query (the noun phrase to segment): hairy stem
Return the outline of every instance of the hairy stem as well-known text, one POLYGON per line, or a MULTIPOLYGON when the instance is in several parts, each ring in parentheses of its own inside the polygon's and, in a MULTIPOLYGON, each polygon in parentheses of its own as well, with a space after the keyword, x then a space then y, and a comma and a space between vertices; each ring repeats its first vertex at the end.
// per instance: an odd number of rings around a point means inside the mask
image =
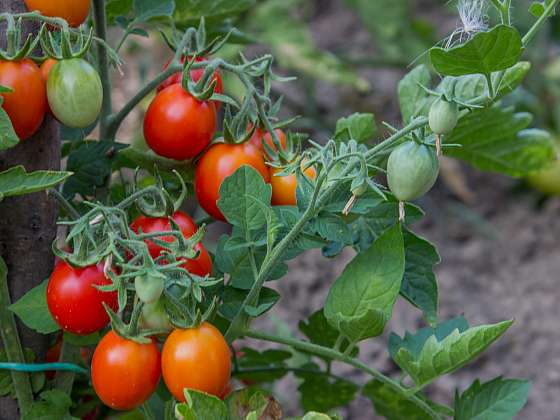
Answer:
POLYGON ((527 46, 528 43, 533 39, 536 34, 540 29, 546 20, 554 11, 560 0, 552 0, 545 9, 544 13, 537 19, 533 25, 523 37, 522 42, 523 46, 527 46))
MULTIPOLYGON (((103 139, 114 140, 114 138, 108 138, 107 133, 108 117, 112 114, 111 81, 109 71, 108 55, 104 46, 100 44, 97 44, 98 69, 101 80, 103 91, 103 98, 100 119, 100 138, 103 139)), ((107 29, 105 7, 105 0, 94 0, 93 4, 94 26, 97 37, 106 41, 106 35, 107 29)))

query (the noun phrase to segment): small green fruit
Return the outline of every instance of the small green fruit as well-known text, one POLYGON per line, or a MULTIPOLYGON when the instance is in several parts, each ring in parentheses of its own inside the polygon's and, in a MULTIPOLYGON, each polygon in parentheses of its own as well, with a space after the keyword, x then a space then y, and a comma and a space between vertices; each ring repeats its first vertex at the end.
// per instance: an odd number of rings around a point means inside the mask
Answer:
POLYGON ((454 102, 450 102, 442 98, 440 98, 433 103, 429 112, 429 125, 434 134, 441 135, 446 135, 452 132, 457 124, 459 116, 459 112, 457 104, 454 102))
POLYGON ((557 160, 543 169, 533 173, 528 176, 528 181, 531 186, 546 195, 560 196, 560 160, 557 160))
POLYGON ((392 151, 389 157, 387 167, 387 177, 389 188, 398 200, 403 201, 408 201, 416 199, 428 192, 434 184, 438 176, 439 170, 439 164, 434 150, 428 146, 411 141, 402 144, 392 151))
POLYGON ((160 276, 156 276, 147 274, 149 275, 136 276, 135 281, 135 287, 136 293, 138 297, 142 302, 147 303, 152 303, 158 300, 163 293, 164 285, 164 279, 160 276))
POLYGON ((145 329, 149 329, 167 331, 171 331, 173 327, 165 310, 162 300, 160 299, 155 302, 151 303, 144 304, 142 308, 140 319, 140 326, 145 329))

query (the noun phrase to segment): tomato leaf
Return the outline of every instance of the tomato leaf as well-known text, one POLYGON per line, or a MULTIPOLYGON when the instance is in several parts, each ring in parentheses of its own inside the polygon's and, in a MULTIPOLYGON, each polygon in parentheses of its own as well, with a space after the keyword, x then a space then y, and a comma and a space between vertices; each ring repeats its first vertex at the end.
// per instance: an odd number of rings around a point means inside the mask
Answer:
MULTIPOLYGON (((340 335, 338 331, 328 323, 327 319, 325 318, 323 309, 320 309, 312 314, 307 321, 300 321, 298 325, 301 332, 303 332, 309 339, 313 343, 328 347, 334 347, 336 341, 340 335)), ((351 356, 353 357, 357 356, 359 349, 357 345, 351 352, 351 356)), ((346 340, 340 347, 340 351, 345 351, 349 343, 346 340)))
POLYGON ((425 317, 429 324, 437 324, 438 298, 438 287, 435 275, 432 267, 442 261, 434 245, 425 239, 406 229, 404 233, 405 257, 406 262, 404 275, 400 290, 400 294, 414 306, 423 311, 425 317))
POLYGON ((445 154, 465 161, 482 170, 502 173, 514 177, 522 177, 533 171, 541 168, 550 162, 555 158, 555 150, 553 141, 547 132, 536 129, 527 129, 532 119, 531 115, 527 113, 515 113, 513 108, 500 108, 495 106, 490 108, 475 110, 460 119, 458 125, 450 135, 444 137, 445 143, 462 145, 459 147, 446 149, 445 154))
POLYGON ((468 328, 459 319, 459 326, 451 330, 450 326, 454 326, 456 321, 447 322, 444 327, 435 330, 427 329, 422 329, 416 334, 412 335, 407 333, 402 339, 395 334, 391 334, 390 351, 394 360, 413 380, 416 386, 425 386, 431 382, 439 376, 449 373, 465 365, 476 357, 501 336, 513 324, 512 320, 504 321, 499 323, 468 328))
POLYGON ((19 138, 15 132, 14 128, 8 115, 3 108, 0 108, 0 150, 4 150, 15 146, 20 142, 19 138))
POLYGON ((369 249, 358 255, 348 264, 343 272, 330 289, 324 310, 325 316, 330 324, 352 341, 356 341, 380 335, 391 316, 394 303, 398 295, 405 268, 405 258, 402 232, 400 225, 395 225, 380 236, 369 249))
POLYGON ((521 37, 517 29, 510 26, 498 25, 489 31, 476 33, 469 41, 461 45, 447 49, 435 47, 430 50, 430 58, 434 67, 441 75, 458 76, 470 74, 490 74, 494 72, 507 69, 517 63, 523 51, 521 37))
POLYGON ((182 25, 199 21, 201 17, 210 18, 223 18, 230 16, 237 15, 255 5, 256 0, 215 0, 211 1, 189 0, 175 0, 175 12, 173 16, 175 22, 182 25))
POLYGON ((372 139, 372 137, 376 134, 377 130, 374 114, 369 113, 355 113, 347 117, 341 118, 337 121, 335 130, 334 139, 338 141, 347 141, 352 139, 358 142, 365 142, 372 139))
POLYGON ((227 408, 224 402, 215 396, 194 390, 189 390, 185 388, 186 403, 181 403, 176 405, 175 410, 176 418, 179 419, 189 420, 206 419, 218 419, 227 418, 227 408))
POLYGON ((253 414, 255 419, 278 419, 282 418, 282 411, 278 402, 265 391, 252 387, 235 391, 226 397, 225 401, 228 408, 229 415, 228 419, 235 420, 246 420, 250 418, 249 416, 253 414))
POLYGON ((60 329, 49 312, 46 300, 46 291, 49 280, 44 280, 43 282, 29 291, 17 301, 9 306, 9 309, 17 315, 26 326, 42 334, 50 334, 60 329))
POLYGON ((146 22, 154 18, 167 17, 172 16, 175 8, 175 0, 159 0, 154 2, 153 0, 133 0, 133 9, 136 22, 146 22))
POLYGON ((281 378, 288 373, 286 362, 293 356, 290 352, 279 350, 266 350, 261 352, 248 348, 244 348, 239 352, 241 356, 238 356, 239 371, 236 375, 237 378, 253 382, 272 382, 281 378))
POLYGON ((29 411, 22 416, 22 420, 40 419, 45 420, 56 420, 60 419, 67 420, 77 419, 69 414, 69 410, 72 405, 72 401, 69 395, 62 391, 57 389, 45 391, 40 394, 41 401, 34 402, 29 411))
MULTIPOLYGON (((220 315, 229 320, 232 320, 239 311, 248 293, 248 290, 238 289, 234 287, 228 286, 224 289, 223 300, 224 303, 220 306, 219 311, 220 315)), ((256 309, 249 314, 253 317, 257 317, 265 313, 273 307, 280 298, 280 295, 275 290, 265 287, 261 289, 259 296, 259 301, 256 309)))
POLYGON ((431 80, 431 75, 426 65, 419 65, 412 70, 406 75, 401 80, 398 85, 398 91, 399 101, 402 117, 404 122, 408 122, 414 117, 421 115, 427 115, 429 110, 429 106, 434 99, 421 86, 429 87, 431 80))
POLYGON ((500 420, 507 420, 512 419, 521 409, 526 404, 530 386, 530 382, 526 380, 514 379, 504 379, 498 377, 483 384, 477 379, 473 383, 467 390, 460 395, 456 392, 455 401, 455 420, 481 420, 485 419, 500 420))
POLYGON ((3 172, 0 172, 0 200, 4 197, 27 194, 44 190, 52 187, 62 182, 73 174, 72 172, 56 171, 37 171, 28 173, 22 165, 11 168, 3 172))

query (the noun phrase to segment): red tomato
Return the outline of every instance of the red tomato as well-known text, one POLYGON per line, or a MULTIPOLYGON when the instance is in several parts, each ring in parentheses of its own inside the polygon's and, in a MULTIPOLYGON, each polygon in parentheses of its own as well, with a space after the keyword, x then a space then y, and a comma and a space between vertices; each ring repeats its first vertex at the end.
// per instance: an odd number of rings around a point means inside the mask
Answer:
POLYGON ((69 25, 74 27, 78 26, 85 21, 89 13, 90 0, 25 0, 25 4, 30 11, 38 10, 42 15, 52 17, 59 17, 65 19, 69 24, 69 25))
POLYGON ((149 106, 144 119, 144 136, 149 147, 157 154, 171 159, 180 160, 192 159, 205 149, 210 142, 216 130, 216 111, 213 103, 199 101, 184 90, 180 84, 174 84, 159 92, 149 106))
POLYGON ((59 262, 50 277, 47 288, 47 305, 54 319, 63 330, 74 334, 85 335, 90 334, 103 328, 109 323, 109 318, 102 304, 104 302, 112 309, 116 311, 118 307, 118 301, 117 292, 102 292, 93 286, 98 285, 111 285, 111 280, 107 278, 103 272, 103 264, 81 268, 75 268, 64 262, 59 262))
POLYGON ((20 61, 0 61, 0 85, 11 88, 13 92, 2 94, 4 101, 2 106, 10 118, 15 131, 20 140, 24 140, 36 132, 42 123, 47 107, 47 100, 45 84, 41 76, 41 72, 39 68, 34 62, 29 59, 24 59, 20 61))
POLYGON ((231 364, 229 348, 222 334, 211 324, 204 322, 198 328, 180 329, 175 329, 168 337, 163 347, 162 354, 162 371, 165 384, 177 400, 185 402, 184 389, 187 388, 205 392, 217 396, 221 396, 229 382, 231 371, 231 364))
POLYGON ((144 403, 155 390, 160 379, 161 373, 161 360, 159 350, 155 340, 148 344, 141 344, 119 336, 113 330, 105 335, 96 348, 92 359, 91 372, 92 383, 95 391, 104 404, 114 409, 121 410, 130 410, 144 403))
MULTIPOLYGON (((277 148, 273 141, 271 134, 260 128, 257 128, 249 140, 249 142, 259 149, 264 153, 266 158, 271 159, 268 153, 263 144, 263 140, 272 150, 277 151, 277 148)), ((280 129, 276 129, 274 130, 277 135, 281 145, 284 150, 286 146, 286 136, 284 132, 280 129)))
POLYGON ((251 144, 247 142, 240 144, 235 144, 219 143, 212 146, 204 153, 197 164, 195 176, 195 191, 199 203, 206 212, 216 219, 226 221, 216 204, 219 197, 219 190, 222 183, 225 178, 231 175, 239 168, 244 165, 251 166, 261 174, 265 182, 269 182, 269 171, 265 163, 261 152, 251 144))
MULTIPOLYGON (((270 168, 271 173, 270 180, 272 188, 272 200, 271 198, 272 205, 286 205, 292 206, 297 204, 296 196, 297 182, 296 173, 285 176, 274 176, 282 170, 275 168, 270 168)), ((316 177, 316 172, 315 168, 311 167, 305 170, 304 173, 308 178, 313 179, 316 177)))
MULTIPOLYGON (((153 217, 140 216, 132 222, 130 226, 133 231, 139 233, 140 229, 144 233, 149 233, 162 232, 171 230, 171 225, 168 218, 161 217, 157 218, 153 217)), ((196 259, 185 259, 185 264, 181 266, 188 271, 196 275, 203 276, 211 274, 212 270, 212 262, 210 256, 201 243, 198 243, 195 248, 201 252, 196 259)), ((178 224, 183 235, 187 238, 191 236, 197 231, 197 227, 191 217, 181 211, 176 211, 171 218, 178 224)), ((157 258, 164 249, 150 240, 146 240, 150 254, 153 258, 157 258)), ((157 239, 167 242, 173 242, 174 236, 165 236, 157 239)))
MULTIPOLYGON (((159 92, 165 88, 173 84, 179 83, 180 85, 182 82, 182 72, 177 72, 169 77, 160 84, 157 88, 157 92, 159 92)), ((217 69, 214 73, 213 81, 216 80, 215 93, 219 94, 223 93, 223 83, 220 74, 217 69)), ((191 78, 194 82, 198 82, 204 73, 204 68, 198 69, 191 69, 190 72, 191 78)), ((167 69, 172 59, 169 59, 165 64, 163 68, 167 69)), ((198 56, 195 61, 198 62, 204 61, 205 59, 198 56)), ((181 59, 182 65, 185 61, 184 55, 181 59)), ((217 104, 221 104, 218 101, 217 104)))
MULTIPOLYGON (((40 67, 41 73, 42 78, 46 85, 48 78, 49 74, 53 66, 58 63, 58 60, 57 60, 53 58, 47 58, 41 65, 40 67)), ((49 105, 47 100, 47 111, 52 114, 52 112, 49 105)))

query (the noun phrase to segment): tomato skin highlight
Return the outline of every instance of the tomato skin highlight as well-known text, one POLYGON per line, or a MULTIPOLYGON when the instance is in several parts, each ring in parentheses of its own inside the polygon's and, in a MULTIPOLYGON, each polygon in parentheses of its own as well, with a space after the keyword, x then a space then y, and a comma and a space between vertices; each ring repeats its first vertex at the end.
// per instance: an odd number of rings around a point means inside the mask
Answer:
POLYGON ((180 84, 174 84, 160 91, 150 104, 144 118, 144 135, 147 145, 157 154, 164 157, 177 160, 185 160, 194 158, 204 150, 211 141, 216 129, 216 112, 214 103, 199 101, 183 89, 180 84))
POLYGON ((168 337, 163 347, 162 354, 162 370, 163 378, 168 389, 178 401, 185 401, 184 388, 192 389, 208 393, 220 397, 230 381, 231 367, 230 350, 222 334, 211 324, 204 322, 199 327, 186 329, 175 329, 168 337))
MULTIPOLYGON (((281 206, 279 205, 292 206, 297 204, 296 194, 297 184, 297 179, 295 173, 285 176, 274 176, 283 170, 276 168, 270 168, 270 181, 272 188, 272 194, 271 201, 272 205, 281 206)), ((316 172, 315 168, 311 167, 305 170, 304 173, 309 179, 315 179, 316 176, 316 172)))
POLYGON ((29 11, 33 11, 38 10, 42 15, 52 17, 59 17, 65 19, 71 27, 76 27, 83 23, 89 14, 89 10, 90 0, 25 0, 25 3, 29 11))
MULTIPOLYGON (((157 88, 157 93, 169 86, 177 83, 182 84, 182 72, 177 72, 170 76, 160 84, 157 88)), ((223 85, 221 76, 218 70, 215 70, 213 80, 216 80, 215 93, 219 94, 223 93, 223 85)), ((204 68, 198 69, 191 69, 190 74, 191 78, 195 83, 199 81, 202 76, 204 72, 204 68)), ((194 62, 198 62, 205 61, 206 59, 201 57, 197 57, 194 62)), ((169 59, 163 67, 164 70, 167 69, 172 59, 169 59)), ((181 64, 185 63, 185 55, 181 59, 181 64)), ((217 100, 216 105, 221 104, 217 100)))
POLYGON ((84 128, 95 122, 101 110, 103 95, 103 91, 99 73, 86 61, 79 58, 63 59, 53 66, 48 75, 47 86, 48 103, 54 116, 66 126, 74 128, 84 128))
MULTIPOLYGON (((136 233, 142 232, 147 233, 163 232, 171 230, 171 225, 167 217, 155 217, 139 216, 131 223, 130 228, 136 233)), ((202 244, 198 243, 194 248, 200 252, 197 258, 193 259, 185 259, 185 263, 181 267, 194 274, 203 277, 212 273, 212 261, 210 256, 202 244)), ((198 229, 192 218, 182 211, 176 211, 171 217, 179 227, 184 237, 188 238, 194 234, 198 229)), ((155 260, 164 249, 150 240, 145 240, 150 254, 155 260)), ((173 242, 174 236, 165 236, 157 239, 167 242, 173 242)))
POLYGON ((0 61, 0 84, 10 88, 14 91, 2 94, 4 100, 2 107, 7 113, 20 140, 25 140, 35 133, 39 128, 47 110, 47 106, 45 84, 42 78, 40 69, 31 59, 24 59, 19 61, 0 61))
POLYGON ((118 308, 118 301, 117 292, 104 292, 97 289, 93 285, 111 285, 111 280, 104 275, 102 264, 80 268, 75 268, 64 262, 60 262, 56 266, 49 279, 46 293, 48 308, 54 319, 63 330, 74 334, 83 335, 90 334, 103 328, 109 323, 109 318, 102 304, 104 302, 115 312, 118 308))
MULTIPOLYGON (((265 157, 270 161, 271 157, 268 152, 263 143, 263 140, 272 150, 277 151, 277 148, 274 142, 270 133, 260 128, 256 128, 249 140, 251 144, 261 150, 265 157)), ((274 129, 275 132, 278 138, 283 150, 286 146, 286 136, 282 129, 274 129)))
POLYGON ((102 339, 97 346, 93 356, 91 368, 91 376, 94 389, 96 393, 105 405, 117 410, 130 410, 144 403, 155 390, 161 377, 161 361, 159 349, 154 339, 150 344, 141 344, 119 336, 114 331, 110 331, 102 339))
POLYGON ((198 202, 205 211, 215 219, 225 221, 225 218, 217 206, 217 201, 219 198, 219 190, 222 183, 225 178, 231 175, 239 168, 244 165, 250 166, 260 173, 266 183, 270 182, 270 175, 262 154, 260 150, 256 148, 250 143, 245 143, 237 144, 217 143, 210 147, 201 157, 196 167, 195 176, 195 190, 198 202))

